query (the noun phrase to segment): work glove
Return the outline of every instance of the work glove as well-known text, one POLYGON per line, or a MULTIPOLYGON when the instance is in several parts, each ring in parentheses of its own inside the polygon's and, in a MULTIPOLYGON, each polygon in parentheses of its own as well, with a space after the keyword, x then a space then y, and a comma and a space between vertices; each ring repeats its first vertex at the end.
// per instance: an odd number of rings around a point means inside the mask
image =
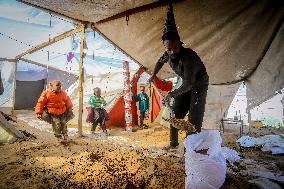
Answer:
POLYGON ((172 109, 172 105, 171 102, 173 97, 174 97, 172 93, 170 91, 167 96, 163 99, 163 104, 167 107, 171 109, 172 109))

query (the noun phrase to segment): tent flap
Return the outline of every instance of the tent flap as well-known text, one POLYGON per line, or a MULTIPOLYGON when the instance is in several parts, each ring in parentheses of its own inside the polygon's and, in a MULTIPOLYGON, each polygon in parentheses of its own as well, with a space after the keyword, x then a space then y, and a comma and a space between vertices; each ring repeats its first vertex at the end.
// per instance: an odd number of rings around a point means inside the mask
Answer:
POLYGON ((247 89, 248 109, 251 109, 265 101, 269 98, 275 95, 275 92, 280 89, 284 88, 284 22, 282 25, 266 54, 260 63, 258 67, 256 72, 250 77, 246 83, 247 85, 247 89))
MULTIPOLYGON (((251 73, 259 63, 271 43, 271 39, 282 20, 284 13, 284 6, 280 6, 278 1, 269 1, 265 0, 259 1, 232 1, 234 0, 208 1, 192 0, 190 1, 184 1, 174 4, 174 9, 176 21, 180 35, 185 47, 190 47, 198 53, 205 64, 210 77, 210 84, 226 83, 242 79, 251 73)), ((129 16, 128 25, 124 17, 104 23, 97 24, 94 26, 116 44, 123 49, 136 60, 152 71, 158 58, 164 51, 161 39, 167 7, 162 7, 138 13, 129 16)), ((169 66, 165 66, 161 71, 159 77, 166 78, 174 75, 169 66)))

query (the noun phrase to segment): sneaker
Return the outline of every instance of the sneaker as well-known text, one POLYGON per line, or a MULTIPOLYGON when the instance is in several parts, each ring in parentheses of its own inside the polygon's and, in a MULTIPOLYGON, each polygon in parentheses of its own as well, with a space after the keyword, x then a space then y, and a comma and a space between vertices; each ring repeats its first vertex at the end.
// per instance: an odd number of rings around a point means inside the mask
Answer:
POLYGON ((106 129, 105 131, 104 129, 103 134, 103 135, 108 136, 109 135, 106 129))
POLYGON ((185 163, 185 159, 184 155, 178 159, 178 163, 185 163))
POLYGON ((142 128, 144 129, 148 129, 150 127, 148 125, 144 124, 143 124, 142 128))
POLYGON ((63 135, 63 139, 64 141, 68 140, 68 135, 66 134, 63 135))

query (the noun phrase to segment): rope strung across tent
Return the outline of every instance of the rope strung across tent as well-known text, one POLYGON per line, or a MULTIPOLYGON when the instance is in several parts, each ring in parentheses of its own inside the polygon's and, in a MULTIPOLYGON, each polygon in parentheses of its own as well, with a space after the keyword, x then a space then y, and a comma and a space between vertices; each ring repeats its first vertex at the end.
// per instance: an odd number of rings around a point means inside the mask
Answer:
POLYGON ((116 52, 116 48, 114 46, 114 51, 113 49, 111 60, 113 61, 110 62, 109 73, 108 71, 107 81, 105 89, 105 95, 107 92, 107 90, 110 76, 111 72, 111 70, 114 58, 114 53, 116 52))
POLYGON ((51 22, 52 14, 50 14, 50 20, 49 25, 50 23, 50 29, 51 27, 51 22))
MULTIPOLYGON (((3 37, 9 38, 9 39, 25 45, 31 47, 36 47, 32 45, 25 42, 19 40, 3 33, 1 32, 0 31, 0 35, 5 36, 3 37)), ((66 53, 64 54, 52 51, 50 51, 51 54, 64 55, 68 55, 66 53)), ((42 49, 41 49, 38 51, 47 52, 47 49, 46 51, 42 49)))
POLYGON ((27 43, 23 42, 12 37, 7 35, 0 32, 0 36, 1 35, 8 38, 17 42, 21 42, 20 43, 30 47, 32 47, 34 46, 27 43))
MULTIPOLYGON (((114 49, 115 50, 113 50, 110 64, 109 69, 107 76, 106 84, 105 87, 104 94, 106 95, 108 87, 110 75, 111 74, 111 70, 113 63, 114 58, 114 54, 116 50, 115 46, 114 49)), ((92 59, 95 60, 94 50, 93 49, 92 55, 92 59)), ((94 34, 93 36, 95 41, 96 35, 94 30, 94 34)), ((92 74, 92 85, 94 81, 93 76, 92 74)))
MULTIPOLYGON (((48 50, 47 52, 47 61, 48 59, 46 66, 46 75, 47 73, 46 78, 46 91, 49 87, 48 81, 49 71, 49 67, 50 55, 48 50)), ((50 29, 51 27, 51 14, 50 16, 50 29)), ((50 32, 48 38, 49 40, 50 42, 50 32)))
MULTIPOLYGON (((75 44, 76 43, 74 35, 70 36, 72 37, 72 50, 65 55, 67 55, 66 58, 65 66, 65 70, 68 74, 67 78, 67 82, 68 86, 70 83, 70 79, 71 75, 70 72, 68 72, 72 70, 72 68, 71 67, 73 62, 72 60, 75 56, 73 52, 76 50, 77 46, 73 44, 75 44), (69 67, 69 71, 68 70, 69 67)), ((68 88, 66 90, 68 93, 68 88)), ((66 75, 65 73, 64 76, 66 75)))
POLYGON ((47 73, 46 80, 46 88, 47 90, 49 86, 48 83, 49 67, 49 51, 47 51, 47 58, 48 60, 46 66, 46 75, 47 73))
POLYGON ((55 15, 50 12, 48 13, 53 17, 58 19, 69 23, 74 24, 74 22, 72 21, 61 18, 55 15))

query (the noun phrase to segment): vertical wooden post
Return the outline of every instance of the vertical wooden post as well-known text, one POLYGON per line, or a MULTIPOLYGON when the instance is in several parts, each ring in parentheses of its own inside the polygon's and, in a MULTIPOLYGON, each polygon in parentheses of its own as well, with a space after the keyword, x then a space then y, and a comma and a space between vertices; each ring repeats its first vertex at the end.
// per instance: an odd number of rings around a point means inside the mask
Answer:
POLYGON ((150 104, 149 111, 149 115, 150 123, 152 123, 154 121, 153 116, 153 104, 154 92, 154 88, 150 82, 150 99, 149 106, 150 104))
POLYGON ((78 135, 81 136, 82 136, 82 122, 83 104, 83 80, 84 76, 83 67, 83 53, 84 47, 85 29, 86 25, 82 25, 82 28, 80 38, 80 56, 79 73, 79 101, 78 118, 78 135))
POLYGON ((12 113, 14 114, 16 99, 15 100, 16 96, 16 79, 17 65, 19 60, 17 60, 13 63, 15 63, 14 68, 14 79, 13 77, 14 83, 13 98, 13 104, 12 113))
POLYGON ((248 109, 246 109, 248 116, 248 122, 249 134, 251 130, 251 109, 246 108, 248 109))

